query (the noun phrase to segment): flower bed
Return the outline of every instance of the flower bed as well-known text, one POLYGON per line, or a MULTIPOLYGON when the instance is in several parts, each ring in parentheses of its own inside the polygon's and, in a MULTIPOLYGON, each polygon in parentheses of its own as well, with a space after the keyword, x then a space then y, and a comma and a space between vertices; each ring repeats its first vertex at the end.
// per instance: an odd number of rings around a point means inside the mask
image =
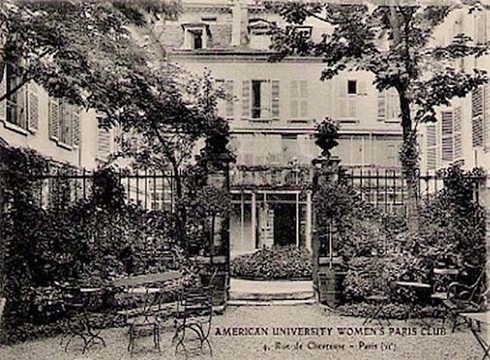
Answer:
POLYGON ((241 255, 232 260, 230 265, 231 275, 238 278, 258 280, 310 280, 312 275, 311 253, 304 248, 297 248, 293 246, 285 247, 274 247, 270 249, 262 249, 250 254, 241 255))

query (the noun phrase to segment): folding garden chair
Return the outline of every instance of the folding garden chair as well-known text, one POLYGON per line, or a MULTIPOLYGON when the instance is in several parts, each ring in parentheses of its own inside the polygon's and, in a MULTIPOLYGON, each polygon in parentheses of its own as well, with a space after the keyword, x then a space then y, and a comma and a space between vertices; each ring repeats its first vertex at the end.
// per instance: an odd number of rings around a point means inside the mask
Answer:
POLYGON ((378 272, 369 272, 367 276, 369 277, 370 282, 372 285, 372 291, 370 295, 366 296, 366 301, 373 306, 373 311, 364 321, 363 325, 367 324, 374 320, 376 320, 381 326, 383 325, 381 319, 386 320, 387 324, 391 326, 391 324, 385 310, 386 305, 388 304, 390 299, 389 292, 389 284, 387 280, 378 272))
POLYGON ((130 289, 129 291, 132 296, 139 295, 143 295, 143 306, 134 309, 118 312, 125 317, 125 323, 129 326, 128 333, 129 341, 127 350, 131 353, 134 349, 135 343, 137 337, 147 334, 149 331, 153 337, 154 348, 160 351, 160 334, 159 321, 158 306, 155 305, 158 297, 158 289, 144 288, 137 289, 130 289))
MULTIPOLYGON (((212 355, 212 348, 209 339, 213 314, 212 293, 212 286, 187 288, 183 290, 177 311, 176 325, 176 329, 173 342, 177 341, 175 351, 176 355, 181 346, 187 355, 187 349, 185 344, 187 334, 194 334, 199 342, 199 348, 201 351, 205 342, 208 346, 210 354, 212 355)), ((209 283, 212 284, 216 273, 215 271, 209 283)))
POLYGON ((483 305, 489 289, 485 289, 486 272, 489 265, 490 261, 487 261, 486 265, 482 270, 480 274, 474 283, 470 285, 467 285, 456 282, 451 283, 448 288, 447 299, 443 300, 442 303, 446 308, 452 321, 452 333, 460 326, 466 324, 466 321, 459 314, 466 313, 477 312, 483 310, 483 305))

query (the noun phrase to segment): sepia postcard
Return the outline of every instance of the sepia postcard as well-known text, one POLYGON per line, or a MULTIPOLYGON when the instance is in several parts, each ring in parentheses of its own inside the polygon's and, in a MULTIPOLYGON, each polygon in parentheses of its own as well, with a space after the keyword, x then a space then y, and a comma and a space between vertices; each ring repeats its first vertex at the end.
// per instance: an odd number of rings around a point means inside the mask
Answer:
POLYGON ((62 360, 157 359, 435 359, 490 359, 489 309, 490 191, 490 4, 489 0, 0 0, 0 359, 62 360))

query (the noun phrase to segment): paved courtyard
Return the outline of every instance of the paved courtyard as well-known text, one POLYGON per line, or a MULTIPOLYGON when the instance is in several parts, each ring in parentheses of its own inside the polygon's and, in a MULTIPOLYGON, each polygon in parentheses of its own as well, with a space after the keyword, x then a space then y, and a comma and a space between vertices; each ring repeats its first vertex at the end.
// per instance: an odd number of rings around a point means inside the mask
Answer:
MULTIPOLYGON (((483 352, 471 333, 468 329, 457 330, 453 335, 436 321, 430 329, 415 321, 394 321, 390 326, 381 327, 372 325, 362 326, 362 318, 342 317, 329 314, 315 305, 288 306, 228 307, 224 314, 214 317, 211 340, 213 351, 213 359, 232 359, 236 360, 249 359, 427 359, 435 360, 442 359, 470 360, 482 358, 483 352)), ((164 359, 185 358, 182 353, 175 356, 171 342, 172 333, 170 329, 161 336, 162 353, 155 352, 151 347, 151 338, 138 340, 132 357, 126 350, 127 340, 124 328, 105 330, 102 334, 107 343, 107 347, 94 346, 82 355, 76 342, 65 352, 59 344, 60 338, 53 338, 25 343, 10 347, 0 348, 0 360, 21 359, 44 360, 69 359, 164 359)), ((190 354, 188 358, 210 359, 209 353, 196 355, 190 354)))

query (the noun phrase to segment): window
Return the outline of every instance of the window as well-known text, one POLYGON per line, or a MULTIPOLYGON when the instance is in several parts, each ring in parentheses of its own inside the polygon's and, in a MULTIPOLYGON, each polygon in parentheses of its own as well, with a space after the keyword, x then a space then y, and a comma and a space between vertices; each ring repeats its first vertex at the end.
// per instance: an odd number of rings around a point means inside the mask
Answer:
POLYGON ((252 80, 252 118, 258 118, 269 117, 269 107, 270 99, 269 82, 264 80, 252 80))
MULTIPOLYGON (((6 117, 6 121, 11 124, 15 125, 23 129, 27 129, 26 102, 26 97, 25 88, 23 87, 16 91, 10 96, 7 99, 6 117)), ((12 66, 8 64, 6 67, 6 93, 8 93, 12 90, 19 85, 19 78, 13 75, 13 70, 12 66)))
POLYGON ((279 117, 279 80, 243 80, 242 97, 242 115, 245 118, 260 119, 270 119, 279 117))
POLYGON ((250 48, 260 50, 265 50, 269 49, 271 43, 269 34, 271 26, 271 23, 265 20, 261 19, 253 19, 253 18, 249 20, 248 32, 249 30, 249 44, 250 48))
POLYGON ((357 119, 357 80, 341 80, 338 89, 338 110, 337 108, 338 118, 342 121, 351 120, 357 119))
POLYGON ((201 23, 195 24, 183 24, 184 32, 184 48, 198 50, 207 48, 211 38, 211 35, 209 31, 209 25, 201 23))
POLYGON ((49 116, 48 121, 50 138, 60 144, 70 146, 79 145, 80 139, 80 116, 77 108, 64 100, 54 99, 50 99, 49 104, 49 116))
POLYGON ((401 112, 398 94, 395 89, 389 89, 378 93, 378 121, 393 122, 400 122, 401 112))
POLYGON ((194 31, 190 31, 191 34, 193 39, 193 49, 202 49, 203 47, 203 37, 202 30, 196 30, 194 31))
POLYGON ((298 136, 295 134, 282 134, 281 137, 282 152, 284 153, 285 160, 290 160, 291 157, 298 157, 299 153, 298 144, 298 136))
POLYGON ((393 166, 397 165, 397 155, 396 146, 393 144, 388 144, 387 147, 387 165, 389 166, 393 166))
POLYGON ((295 26, 293 32, 295 35, 303 40, 309 40, 312 34, 312 26, 295 26))
POLYGON ((348 95, 357 95, 357 81, 355 80, 348 80, 348 95))
POLYGON ((290 117, 293 119, 297 119, 306 118, 308 115, 308 86, 307 81, 303 80, 300 81, 294 80, 290 82, 290 117))

